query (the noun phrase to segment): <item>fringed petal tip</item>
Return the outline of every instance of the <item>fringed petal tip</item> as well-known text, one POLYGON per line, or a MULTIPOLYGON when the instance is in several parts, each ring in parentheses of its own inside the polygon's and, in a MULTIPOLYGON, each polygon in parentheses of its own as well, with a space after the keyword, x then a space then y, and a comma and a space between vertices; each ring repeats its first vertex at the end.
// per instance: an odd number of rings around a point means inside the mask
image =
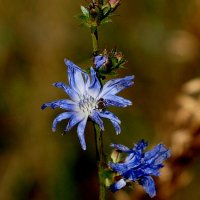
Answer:
MULTIPOLYGON (((136 76, 132 75, 130 76, 131 80, 134 80, 136 78, 134 77, 136 76)), ((133 83, 134 83, 134 82, 133 81, 133 83)))
POLYGON ((70 65, 70 61, 68 59, 64 58, 64 63, 69 67, 68 65, 70 65))
POLYGON ((148 177, 144 177, 140 180, 139 184, 140 183, 148 195, 152 198, 156 196, 155 184, 153 178, 150 176, 146 176, 148 177))
POLYGON ((85 152, 86 150, 86 144, 85 146, 81 145, 82 148, 85 152))
POLYGON ((64 62, 67 67, 70 68, 74 68, 76 65, 71 61, 65 58, 64 57, 64 62))
POLYGON ((56 128, 52 127, 52 132, 56 132, 56 128))
POLYGON ((135 149, 138 150, 143 150, 148 146, 148 142, 143 139, 141 140, 136 144, 134 146, 135 149))
POLYGON ((111 147, 123 152, 129 153, 131 150, 127 147, 121 144, 117 144, 113 143, 110 145, 111 147))
POLYGON ((46 104, 42 104, 41 109, 43 110, 48 106, 46 104))
POLYGON ((51 85, 58 88, 59 88, 63 87, 65 84, 61 82, 56 82, 51 85))
POLYGON ((119 135, 121 132, 122 131, 116 131, 116 135, 119 135))
POLYGON ((87 74, 87 72, 81 69, 81 68, 71 61, 65 58, 64 61, 65 65, 68 67, 68 71, 70 67, 72 69, 70 70, 75 70, 81 72, 79 73, 87 74))
POLYGON ((59 106, 54 102, 50 102, 43 104, 41 107, 42 111, 43 110, 47 107, 51 107, 53 109, 57 108, 59 106))
POLYGON ((101 131, 105 131, 104 127, 100 126, 102 127, 100 127, 101 131))

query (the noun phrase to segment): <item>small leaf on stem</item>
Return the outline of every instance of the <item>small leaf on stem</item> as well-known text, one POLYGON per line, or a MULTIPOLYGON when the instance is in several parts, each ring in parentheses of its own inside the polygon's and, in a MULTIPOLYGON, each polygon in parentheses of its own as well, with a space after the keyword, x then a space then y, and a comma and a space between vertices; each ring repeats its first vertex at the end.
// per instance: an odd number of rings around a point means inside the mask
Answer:
POLYGON ((84 16, 87 16, 85 17, 89 18, 89 11, 83 6, 81 6, 81 10, 84 16))

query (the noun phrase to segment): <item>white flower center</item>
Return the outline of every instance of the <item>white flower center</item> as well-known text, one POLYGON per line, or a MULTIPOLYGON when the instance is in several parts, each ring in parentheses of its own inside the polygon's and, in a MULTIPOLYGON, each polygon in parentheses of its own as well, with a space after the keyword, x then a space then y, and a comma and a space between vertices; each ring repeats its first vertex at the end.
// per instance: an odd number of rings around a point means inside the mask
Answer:
POLYGON ((97 101, 91 96, 87 94, 84 94, 81 98, 79 102, 79 108, 80 108, 82 112, 86 113, 87 115, 91 115, 94 109, 98 109, 98 101, 97 101))

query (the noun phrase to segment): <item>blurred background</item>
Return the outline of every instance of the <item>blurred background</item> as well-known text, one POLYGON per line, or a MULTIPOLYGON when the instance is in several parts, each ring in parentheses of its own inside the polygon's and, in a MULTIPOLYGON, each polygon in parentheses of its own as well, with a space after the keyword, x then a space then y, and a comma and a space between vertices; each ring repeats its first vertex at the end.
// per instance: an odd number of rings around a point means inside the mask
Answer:
MULTIPOLYGON (((64 92, 53 87, 52 83, 59 81, 67 82, 66 69, 63 61, 65 57, 85 68, 92 65, 91 51, 92 47, 89 30, 80 26, 74 16, 80 13, 80 5, 86 5, 85 0, 59 0, 55 1, 37 0, 33 1, 25 0, 16 0, 10 1, 0 0, 0 127, 0 200, 93 200, 98 199, 98 186, 96 172, 94 136, 91 123, 87 125, 86 133, 87 151, 83 151, 79 143, 75 128, 64 136, 62 134, 67 121, 59 123, 56 133, 52 133, 51 128, 52 121, 61 110, 40 109, 41 105, 46 102, 67 97, 64 92)), ((159 142, 165 142, 173 151, 175 156, 170 161, 165 179, 166 185, 160 184, 159 188, 165 188, 164 192, 168 194, 164 199, 177 200, 200 200, 200 161, 198 157, 200 142, 194 143, 200 135, 200 84, 199 80, 200 72, 200 0, 127 0, 122 2, 113 19, 113 23, 105 25, 100 28, 99 35, 100 49, 110 49, 115 47, 124 53, 127 60, 126 69, 120 71, 120 76, 134 74, 136 78, 134 86, 121 93, 122 96, 133 101, 133 106, 123 109, 111 109, 122 121, 122 135, 116 136, 113 127, 105 120, 106 131, 104 135, 105 152, 111 152, 109 145, 113 142, 124 144, 130 147, 136 142, 141 139, 149 140, 150 147, 159 142), (191 116, 195 117, 195 123, 191 116), (180 180, 177 184, 175 180, 180 180)), ((124 192, 114 194, 108 193, 108 199, 126 200, 139 199, 137 190, 133 190, 129 196, 124 192)), ((157 199, 163 199, 158 195, 157 199)))

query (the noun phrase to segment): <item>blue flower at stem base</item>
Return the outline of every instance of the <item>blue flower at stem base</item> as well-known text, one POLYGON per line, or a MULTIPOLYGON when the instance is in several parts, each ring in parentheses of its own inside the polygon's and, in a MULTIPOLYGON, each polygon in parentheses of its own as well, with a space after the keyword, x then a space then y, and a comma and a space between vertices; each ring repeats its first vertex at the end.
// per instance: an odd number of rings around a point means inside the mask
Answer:
POLYGON ((67 99, 63 99, 43 104, 41 108, 44 109, 47 107, 55 108, 59 108, 63 109, 67 111, 58 115, 54 120, 52 126, 52 131, 55 131, 57 123, 66 119, 70 119, 66 127, 65 131, 69 131, 72 127, 78 124, 77 130, 78 136, 83 150, 87 149, 86 148, 85 135, 85 129, 88 118, 95 122, 99 126, 101 130, 104 130, 103 122, 101 118, 106 118, 110 120, 114 127, 117 134, 119 134, 121 130, 119 126, 120 122, 119 118, 109 111, 107 109, 109 106, 124 107, 132 105, 132 102, 128 100, 115 95, 133 84, 133 76, 127 76, 123 78, 113 79, 109 81, 103 86, 101 84, 93 68, 90 68, 91 77, 84 71, 69 60, 65 59, 65 63, 68 68, 68 78, 69 86, 61 82, 53 84, 55 87, 63 89, 67 93, 71 100, 67 99))
POLYGON ((118 174, 121 178, 116 182, 110 186, 111 191, 115 192, 119 190, 125 186, 128 182, 138 182, 144 189, 148 194, 150 197, 154 197, 156 194, 155 186, 153 178, 151 176, 160 176, 159 169, 163 167, 163 161, 170 157, 170 152, 163 144, 159 144, 149 151, 145 152, 144 151, 147 146, 147 142, 143 140, 141 140, 131 149, 123 145, 119 144, 112 144, 111 146, 115 148, 120 152, 123 152, 128 154, 129 155, 125 158, 124 162, 116 163, 110 162, 109 165, 112 170, 118 173, 118 174))

